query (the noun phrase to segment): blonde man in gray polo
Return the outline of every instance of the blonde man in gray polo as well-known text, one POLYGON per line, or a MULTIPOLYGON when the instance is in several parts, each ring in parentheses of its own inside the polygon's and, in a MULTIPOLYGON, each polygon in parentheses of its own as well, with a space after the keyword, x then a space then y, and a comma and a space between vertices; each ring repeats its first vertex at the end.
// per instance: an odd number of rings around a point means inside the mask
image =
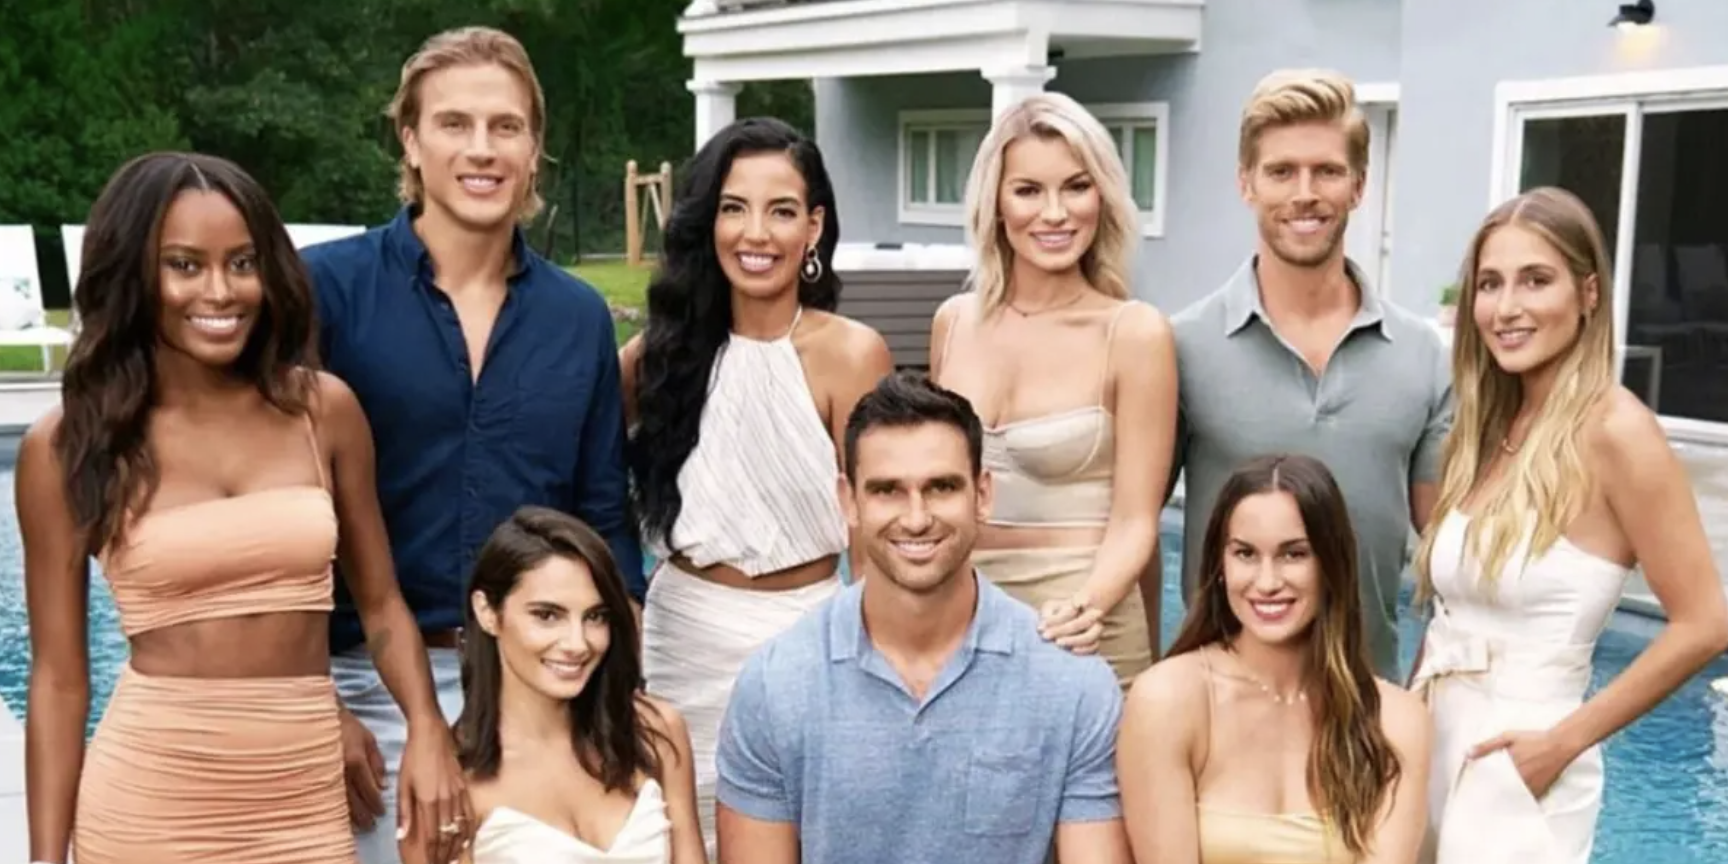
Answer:
MULTIPOLYGON (((1432 326, 1380 296, 1342 249, 1348 218, 1362 198, 1370 134, 1348 78, 1326 71, 1296 70, 1272 73, 1259 83, 1242 114, 1239 143, 1239 191, 1257 220, 1256 251, 1218 291, 1171 318, 1177 341, 1181 407, 1175 464, 1185 473, 1184 597, 1194 589, 1208 515, 1224 480, 1244 460, 1273 451, 1302 452, 1324 461, 1340 482, 1358 538, 1362 598, 1372 663, 1381 676, 1399 682, 1396 603, 1412 528, 1420 532, 1436 499, 1440 451, 1451 421, 1450 357, 1432 326)), ((1235 670, 1264 678, 1271 670, 1235 670)))

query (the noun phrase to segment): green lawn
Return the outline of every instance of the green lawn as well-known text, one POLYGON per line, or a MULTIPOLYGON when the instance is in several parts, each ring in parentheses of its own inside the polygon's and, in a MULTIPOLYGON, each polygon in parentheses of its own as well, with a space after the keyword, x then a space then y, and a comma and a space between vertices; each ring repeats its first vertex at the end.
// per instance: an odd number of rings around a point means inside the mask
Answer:
MULTIPOLYGON (((42 372, 42 350, 35 346, 0 346, 0 373, 13 372, 42 372)), ((47 310, 46 315, 48 325, 58 327, 65 327, 69 319, 69 310, 47 310)), ((62 345, 50 348, 50 362, 56 371, 64 365, 66 350, 62 345)))
MULTIPOLYGON (((651 271, 650 266, 632 267, 622 261, 605 261, 568 268, 599 290, 614 310, 615 332, 620 347, 640 329, 642 317, 645 313, 645 295, 651 271)), ((41 350, 33 346, 0 346, 0 372, 43 372, 41 350)), ((69 318, 69 310, 48 310, 47 316, 50 326, 65 327, 69 318)), ((51 367, 57 370, 63 366, 65 359, 65 347, 50 348, 51 367)))
POLYGON ((651 266, 633 267, 621 260, 583 264, 569 269, 601 292, 614 310, 615 333, 620 347, 639 330, 646 311, 646 291, 651 272, 651 266))

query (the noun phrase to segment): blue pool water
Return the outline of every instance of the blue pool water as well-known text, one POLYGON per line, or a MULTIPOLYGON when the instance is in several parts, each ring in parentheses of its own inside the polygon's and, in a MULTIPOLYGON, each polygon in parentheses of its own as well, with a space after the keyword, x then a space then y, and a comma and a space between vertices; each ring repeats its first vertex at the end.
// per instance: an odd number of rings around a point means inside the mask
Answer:
MULTIPOLYGON (((1606 742, 1607 791, 1593 861, 1599 864, 1721 864, 1728 860, 1728 699, 1712 693, 1707 682, 1728 675, 1728 658, 1719 658, 1654 711, 1606 742)), ((0 506, 0 700, 21 718, 25 702, 29 657, 17 519, 12 504, 12 471, 0 469, 0 487, 7 494, 0 506)), ((126 655, 110 596, 98 573, 92 575, 90 623, 94 727, 126 655)), ((1656 631, 1656 622, 1621 614, 1601 641, 1595 656, 1594 691, 1627 667, 1656 631)), ((1172 586, 1163 595, 1163 639, 1166 645, 1173 638, 1182 617, 1182 600, 1172 586)), ((1169 516, 1164 524, 1165 573, 1175 573, 1181 542, 1178 517, 1169 516)), ((1402 660, 1408 670, 1420 635, 1419 623, 1405 614, 1401 621, 1402 660)))

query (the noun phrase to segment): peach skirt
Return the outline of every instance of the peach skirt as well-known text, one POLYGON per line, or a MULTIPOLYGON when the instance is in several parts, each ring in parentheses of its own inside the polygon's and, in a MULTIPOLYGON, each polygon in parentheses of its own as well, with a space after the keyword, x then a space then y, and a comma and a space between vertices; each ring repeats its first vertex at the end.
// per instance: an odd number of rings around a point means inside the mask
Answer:
MULTIPOLYGON (((974 549, 971 560, 976 569, 1011 596, 1036 609, 1051 600, 1066 600, 1085 586, 1098 546, 1034 547, 1007 549, 974 549)), ((1124 690, 1131 685, 1134 678, 1152 664, 1152 652, 1141 588, 1136 584, 1123 600, 1105 614, 1098 654, 1108 661, 1124 690)))
POLYGON ((242 679, 213 679, 147 676, 125 666, 85 757, 75 818, 74 859, 80 864, 117 864, 121 862, 224 862, 228 864, 346 864, 357 861, 347 810, 336 692, 328 676, 242 679))

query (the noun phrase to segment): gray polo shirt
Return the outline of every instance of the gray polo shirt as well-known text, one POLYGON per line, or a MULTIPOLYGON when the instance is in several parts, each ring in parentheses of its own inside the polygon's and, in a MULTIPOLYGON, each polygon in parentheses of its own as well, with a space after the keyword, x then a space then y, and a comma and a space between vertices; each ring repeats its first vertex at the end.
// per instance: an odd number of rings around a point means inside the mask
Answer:
POLYGON ((751 656, 736 681, 717 741, 717 801, 757 820, 797 823, 802 861, 835 864, 1045 864, 1057 823, 1111 820, 1121 816, 1113 757, 1122 696, 1110 667, 1099 656, 1077 657, 1037 636, 1035 611, 974 574, 980 588, 976 611, 962 642, 919 703, 870 640, 862 619, 862 584, 849 586, 751 656))
POLYGON ((1175 466, 1185 469, 1183 596, 1192 596, 1200 563, 1206 526, 1223 483, 1246 459, 1275 452, 1301 453, 1322 460, 1338 480, 1358 539, 1360 584, 1371 659, 1380 675, 1399 681, 1396 603, 1412 530, 1409 497, 1411 483, 1437 482, 1440 451, 1451 424, 1451 360, 1436 331, 1426 322, 1377 296, 1355 264, 1346 262, 1363 298, 1356 317, 1320 377, 1273 328, 1263 306, 1252 255, 1221 289, 1171 318, 1177 345, 1181 409, 1175 466))

